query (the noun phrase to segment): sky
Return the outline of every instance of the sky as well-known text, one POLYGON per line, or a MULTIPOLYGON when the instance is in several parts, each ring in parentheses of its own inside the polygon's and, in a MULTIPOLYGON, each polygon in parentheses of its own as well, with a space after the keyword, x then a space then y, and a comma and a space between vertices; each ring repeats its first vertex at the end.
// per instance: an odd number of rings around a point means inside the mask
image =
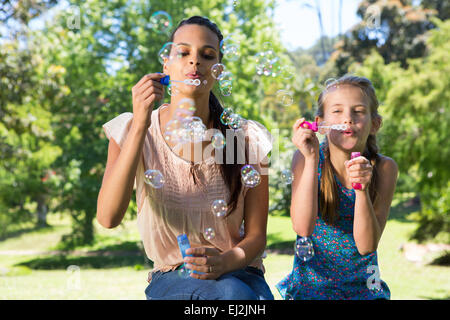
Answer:
MULTIPOLYGON (((301 47, 305 49, 310 47, 320 38, 320 32, 319 21, 315 10, 306 7, 302 7, 302 3, 316 4, 316 0, 277 0, 277 5, 274 14, 274 19, 280 31, 281 40, 288 50, 292 50, 301 47)), ((334 36, 338 34, 339 28, 338 26, 339 0, 318 0, 322 13, 322 17, 325 33, 329 36, 334 36)), ((343 0, 342 17, 342 31, 344 32, 361 20, 356 14, 357 7, 361 0, 343 0)))

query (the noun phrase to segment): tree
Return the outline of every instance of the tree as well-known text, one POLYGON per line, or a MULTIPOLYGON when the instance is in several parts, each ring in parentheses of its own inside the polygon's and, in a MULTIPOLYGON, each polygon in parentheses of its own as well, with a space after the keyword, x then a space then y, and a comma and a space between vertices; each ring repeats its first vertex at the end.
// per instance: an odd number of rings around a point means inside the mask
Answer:
POLYGON ((336 46, 336 50, 330 58, 336 67, 339 75, 347 73, 348 67, 355 62, 361 63, 371 52, 375 48, 383 58, 384 63, 399 62, 404 69, 408 66, 407 59, 422 57, 427 54, 426 39, 426 32, 436 27, 429 19, 436 15, 438 11, 418 6, 411 6, 411 1, 385 0, 367 0, 360 3, 357 13, 361 17, 362 21, 350 30, 342 40, 336 46))
POLYGON ((361 67, 353 66, 354 71, 371 79, 376 87, 379 99, 384 102, 380 112, 384 119, 379 138, 382 153, 394 158, 399 165, 400 175, 397 192, 410 192, 419 194, 422 207, 415 217, 419 223, 413 237, 418 240, 437 239, 450 244, 450 171, 448 167, 448 160, 450 156, 450 149, 448 145, 448 134, 450 126, 450 95, 448 89, 450 85, 450 21, 441 22, 434 18, 432 22, 438 27, 429 32, 427 42, 429 53, 426 57, 408 60, 409 68, 404 70, 399 62, 384 65, 382 56, 375 52, 366 59, 361 67))
POLYGON ((67 88, 62 85, 61 81, 64 70, 59 66, 49 64, 41 58, 40 50, 45 46, 30 42, 23 48, 17 39, 5 41, 0 47, 0 183, 0 201, 4 207, 0 214, 2 222, 2 234, 6 233, 13 224, 33 220, 36 216, 37 226, 47 226, 46 217, 48 209, 48 198, 53 194, 51 186, 58 182, 57 174, 52 168, 56 159, 61 153, 61 149, 54 144, 54 133, 51 120, 50 106, 58 102, 65 93, 67 88))
MULTIPOLYGON (((45 43, 47 48, 43 58, 48 65, 60 66, 63 70, 60 86, 66 86, 68 93, 50 105, 52 126, 55 138, 54 145, 62 150, 52 166, 63 178, 55 196, 59 205, 54 209, 72 216, 72 232, 63 239, 68 247, 92 242, 94 238, 93 222, 96 212, 96 202, 105 166, 108 144, 101 125, 121 113, 131 111, 131 88, 144 74, 163 70, 157 59, 157 52, 168 39, 168 35, 155 32, 149 23, 151 15, 156 11, 164 10, 172 16, 174 26, 183 18, 193 15, 205 15, 218 24, 225 36, 233 34, 240 44, 240 56, 237 61, 223 60, 227 67, 234 75, 233 95, 221 98, 225 105, 231 107, 243 116, 258 120, 270 129, 275 125, 261 108, 261 103, 268 88, 274 85, 282 86, 282 79, 255 76, 256 63, 252 56, 263 50, 263 44, 269 42, 274 52, 281 53, 282 49, 270 13, 274 1, 261 0, 240 2, 233 8, 227 0, 202 0, 153 2, 137 0, 131 1, 121 0, 107 1, 70 1, 70 6, 57 12, 43 30, 33 35, 36 42, 45 43), (69 23, 74 20, 78 22, 73 29, 69 23)), ((127 215, 135 213, 136 205, 132 202, 127 215)))

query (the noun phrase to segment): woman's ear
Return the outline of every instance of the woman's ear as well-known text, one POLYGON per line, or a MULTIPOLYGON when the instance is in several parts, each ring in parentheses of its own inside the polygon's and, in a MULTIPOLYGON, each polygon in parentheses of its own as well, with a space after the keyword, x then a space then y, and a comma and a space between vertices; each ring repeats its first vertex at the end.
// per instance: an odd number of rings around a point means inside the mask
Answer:
POLYGON ((168 59, 166 58, 162 59, 164 60, 163 69, 163 73, 168 75, 169 74, 168 71, 167 65, 168 59))

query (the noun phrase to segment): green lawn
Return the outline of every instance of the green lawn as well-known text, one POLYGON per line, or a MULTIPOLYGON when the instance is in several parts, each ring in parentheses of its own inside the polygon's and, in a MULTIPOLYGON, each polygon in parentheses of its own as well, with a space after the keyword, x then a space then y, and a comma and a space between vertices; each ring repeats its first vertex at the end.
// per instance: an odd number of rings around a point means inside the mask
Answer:
MULTIPOLYGON (((40 230, 28 230, 0 242, 0 295, 0 299, 145 299, 146 276, 152 265, 143 255, 135 220, 127 220, 118 228, 111 230, 101 228, 96 222, 97 242, 90 247, 80 248, 76 255, 45 255, 32 252, 24 256, 22 251, 47 251, 57 249, 59 237, 69 231, 69 221, 53 217, 50 221, 52 227, 40 230), (106 249, 105 254, 93 256, 80 253, 106 249), (111 251, 116 251, 117 255, 107 255, 111 251)), ((391 290, 392 299, 450 299, 450 268, 442 266, 420 265, 410 262, 404 258, 399 249, 400 245, 408 241, 408 235, 414 228, 414 223, 400 216, 394 210, 392 217, 388 222, 378 250, 381 278, 386 281, 391 290)), ((281 299, 274 285, 291 270, 293 260, 292 251, 295 235, 291 227, 290 219, 286 217, 269 217, 268 234, 268 254, 264 262, 266 269, 266 278, 276 299, 281 299)))

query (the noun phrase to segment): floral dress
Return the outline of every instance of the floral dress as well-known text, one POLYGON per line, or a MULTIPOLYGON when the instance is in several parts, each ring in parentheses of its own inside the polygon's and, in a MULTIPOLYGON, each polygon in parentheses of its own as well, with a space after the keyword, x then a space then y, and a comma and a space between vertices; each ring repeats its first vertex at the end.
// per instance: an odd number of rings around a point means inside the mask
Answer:
MULTIPOLYGON (((314 231, 310 237, 313 243, 314 255, 309 261, 303 261, 295 254, 293 270, 276 286, 284 300, 308 300, 312 299, 329 300, 354 299, 368 300, 375 299, 390 299, 390 291, 385 282, 380 279, 376 252, 371 253, 363 256, 359 254, 353 235, 353 226, 355 195, 355 191, 344 187, 335 175, 338 187, 339 199, 338 211, 339 217, 334 227, 326 224, 321 216, 320 209, 314 231)), ((318 173, 320 183, 321 170, 324 162, 323 146, 321 144, 318 173)))

